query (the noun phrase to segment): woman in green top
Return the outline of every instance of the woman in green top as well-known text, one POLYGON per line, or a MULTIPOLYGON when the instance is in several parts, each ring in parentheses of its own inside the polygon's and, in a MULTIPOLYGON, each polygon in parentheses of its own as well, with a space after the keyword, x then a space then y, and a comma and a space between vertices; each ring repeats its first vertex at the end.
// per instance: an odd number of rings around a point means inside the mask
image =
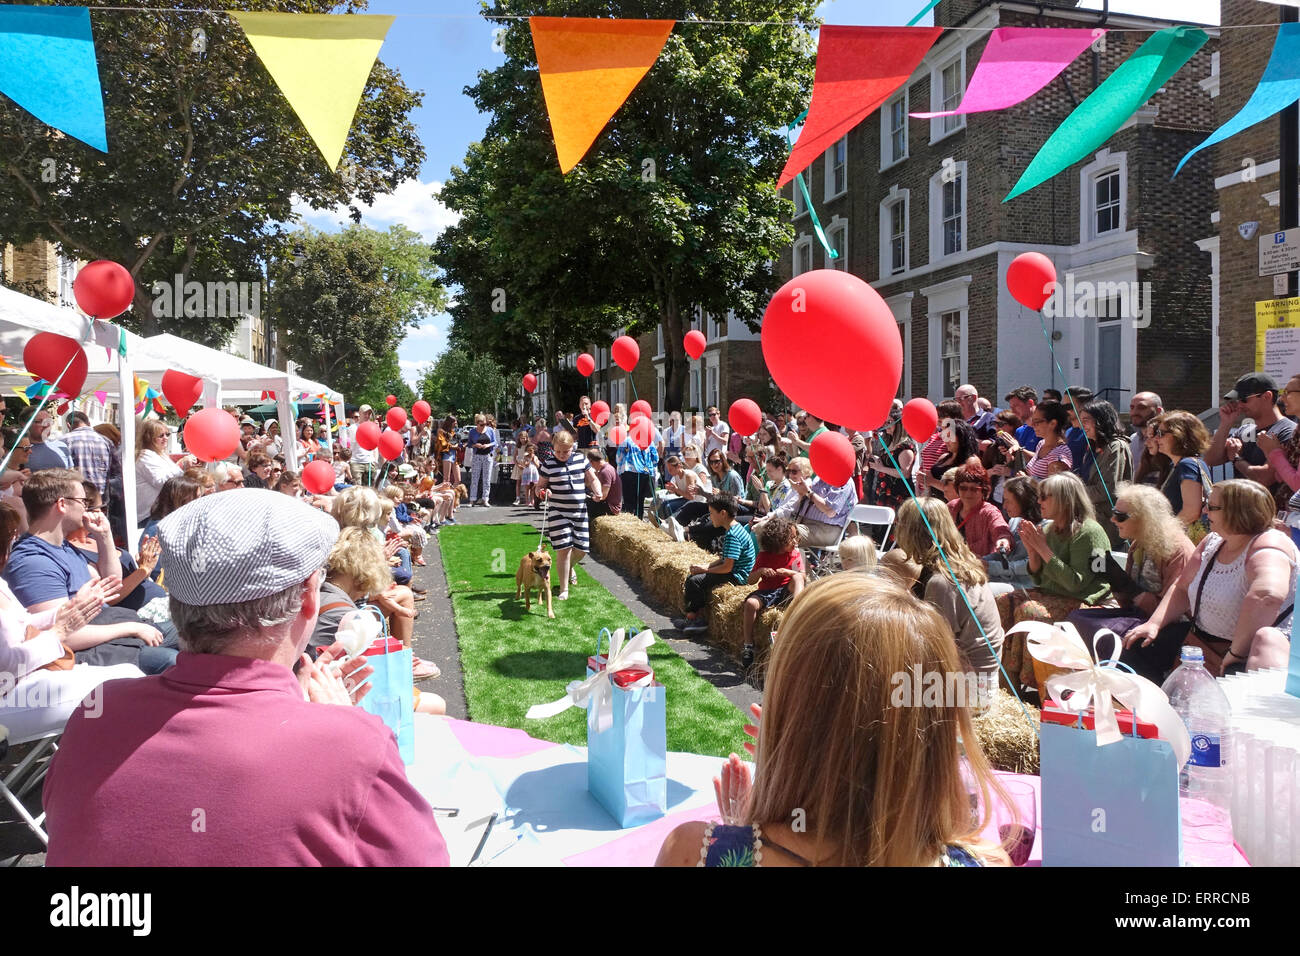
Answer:
MULTIPOLYGON (((1028 572, 1037 587, 1000 596, 997 601, 1004 631, 1025 620, 1061 621, 1080 607, 1112 604, 1104 557, 1111 551, 1109 536, 1096 520, 1084 483, 1070 471, 1049 476, 1038 485, 1039 502, 1045 523, 1043 528, 1022 521, 1019 536, 1028 553, 1028 572)), ((1011 677, 1030 687, 1036 685, 1032 658, 1024 652, 1024 635, 1008 635, 1004 645, 1004 662, 1011 677)))

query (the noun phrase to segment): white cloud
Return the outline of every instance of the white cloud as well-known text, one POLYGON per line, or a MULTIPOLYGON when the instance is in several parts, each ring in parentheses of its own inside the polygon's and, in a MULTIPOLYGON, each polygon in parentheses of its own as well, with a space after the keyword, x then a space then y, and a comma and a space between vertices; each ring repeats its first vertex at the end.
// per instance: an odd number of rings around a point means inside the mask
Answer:
POLYGON ((418 339, 436 339, 442 334, 436 325, 426 324, 414 328, 407 332, 406 337, 407 341, 418 339))
MULTIPOLYGON (((448 209, 434 195, 442 189, 442 182, 425 183, 417 179, 404 182, 392 193, 376 196, 372 206, 360 205, 363 215, 362 224, 373 228, 384 229, 393 224, 400 224, 420 233, 427 242, 432 242, 449 226, 459 221, 460 215, 448 209)), ((309 225, 328 231, 343 227, 351 223, 346 206, 341 205, 325 210, 313 210, 300 200, 295 200, 293 212, 309 225)))

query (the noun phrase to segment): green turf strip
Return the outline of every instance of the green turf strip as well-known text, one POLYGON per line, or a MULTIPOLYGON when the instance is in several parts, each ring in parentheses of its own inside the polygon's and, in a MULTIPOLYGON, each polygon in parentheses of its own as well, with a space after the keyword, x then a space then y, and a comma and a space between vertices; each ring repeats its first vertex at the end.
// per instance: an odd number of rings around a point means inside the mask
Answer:
MULTIPOLYGON (((594 654, 600 628, 644 628, 645 624, 579 566, 578 581, 566 602, 554 601, 555 620, 546 619, 544 605, 525 612, 523 599, 514 600, 515 575, 520 559, 538 546, 538 531, 525 524, 444 526, 438 536, 451 593, 469 713, 473 721, 523 729, 532 736, 561 743, 586 745, 586 712, 575 707, 545 720, 525 720, 528 707, 560 698, 568 681, 584 679, 587 656, 594 654)), ((719 756, 742 752, 744 720, 739 710, 659 638, 647 651, 656 678, 666 689, 668 750, 719 756)))

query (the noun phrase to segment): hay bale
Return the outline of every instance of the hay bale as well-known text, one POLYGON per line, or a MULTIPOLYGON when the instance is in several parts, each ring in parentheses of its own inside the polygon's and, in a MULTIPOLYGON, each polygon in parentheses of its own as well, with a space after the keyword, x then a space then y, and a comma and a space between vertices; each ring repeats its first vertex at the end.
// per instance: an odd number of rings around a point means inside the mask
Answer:
POLYGON ((973 723, 976 740, 992 767, 997 770, 1037 775, 1039 771, 1039 756, 1037 732, 1039 721, 1039 710, 1031 705, 1024 705, 1032 723, 1027 722, 1019 704, 1011 694, 999 687, 994 694, 992 706, 984 715, 974 718, 973 723))
POLYGON ((717 588, 712 592, 709 611, 709 626, 708 637, 709 643, 725 650, 736 658, 740 656, 743 646, 743 616, 745 599, 756 590, 752 587, 729 584, 717 588))
POLYGON ((653 547, 646 558, 645 571, 642 580, 653 597, 664 606, 679 614, 684 613, 684 585, 693 565, 709 565, 712 557, 693 543, 670 541, 653 547))
POLYGON ((592 544, 593 554, 604 563, 614 565, 637 579, 645 579, 649 559, 657 549, 673 540, 667 533, 630 515, 603 516, 593 523, 592 534, 592 544))

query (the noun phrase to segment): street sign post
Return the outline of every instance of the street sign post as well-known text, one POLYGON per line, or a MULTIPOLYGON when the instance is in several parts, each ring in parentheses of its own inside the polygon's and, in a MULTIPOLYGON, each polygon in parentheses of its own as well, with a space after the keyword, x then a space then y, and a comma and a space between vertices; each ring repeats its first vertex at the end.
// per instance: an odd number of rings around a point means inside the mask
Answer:
POLYGON ((1259 273, 1260 277, 1292 272, 1300 269, 1300 229, 1294 228, 1279 232, 1261 235, 1259 239, 1259 273))

